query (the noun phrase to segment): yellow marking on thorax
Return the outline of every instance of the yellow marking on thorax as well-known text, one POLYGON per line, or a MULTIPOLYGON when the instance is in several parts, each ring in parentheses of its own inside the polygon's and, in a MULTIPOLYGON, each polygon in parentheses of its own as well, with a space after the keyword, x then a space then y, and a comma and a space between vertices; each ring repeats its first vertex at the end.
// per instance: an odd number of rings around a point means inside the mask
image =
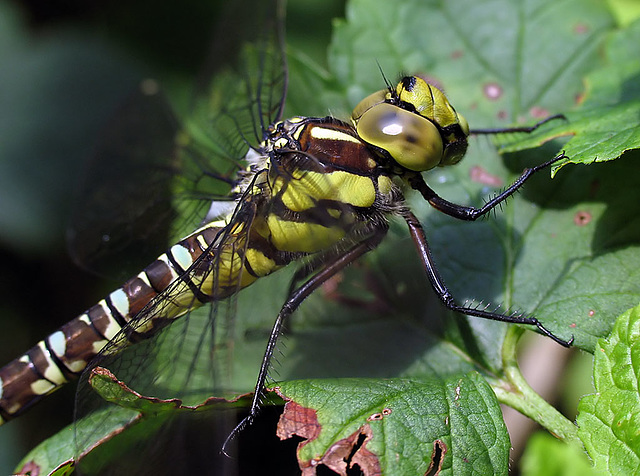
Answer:
POLYGON ((207 250, 207 249, 210 245, 205 239, 202 235, 198 235, 196 238, 197 241, 203 250, 207 250))
POLYGON ((394 186, 393 182, 391 178, 387 176, 379 176, 378 179, 378 189, 381 194, 385 195, 389 194, 394 187, 394 186))
POLYGON ((279 268, 274 261, 266 256, 259 250, 252 248, 248 248, 245 253, 246 259, 252 270, 258 277, 266 276, 279 268))
POLYGON ((341 227, 327 227, 317 224, 296 222, 283 220, 274 214, 270 214, 267 219, 267 223, 271 232, 271 242, 279 251, 302 252, 316 252, 328 248, 344 237, 346 233, 341 227))
POLYGON ((355 137, 351 135, 341 131, 334 129, 328 128, 324 128, 320 126, 311 127, 310 134, 314 139, 336 140, 350 142, 358 144, 363 143, 355 137))
POLYGON ((277 195, 286 186, 282 199, 283 204, 292 211, 300 212, 314 207, 319 200, 329 200, 338 201, 356 207, 368 207, 372 206, 376 198, 374 185, 371 178, 354 174, 344 171, 336 171, 329 173, 295 171, 292 178, 277 177, 272 187, 272 194, 277 195))
POLYGON ((285 138, 283 137, 278 139, 273 142, 273 146, 276 148, 283 148, 287 147, 288 143, 288 140, 285 138))

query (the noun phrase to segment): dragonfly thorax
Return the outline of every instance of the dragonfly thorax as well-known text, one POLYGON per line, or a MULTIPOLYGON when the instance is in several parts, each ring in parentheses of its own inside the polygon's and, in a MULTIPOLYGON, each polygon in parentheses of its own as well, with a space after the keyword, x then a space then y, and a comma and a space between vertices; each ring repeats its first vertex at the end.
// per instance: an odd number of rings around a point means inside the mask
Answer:
POLYGON ((385 223, 384 215, 391 202, 397 200, 397 192, 385 168, 380 166, 376 156, 367 144, 360 140, 352 126, 333 118, 315 118, 295 117, 273 125, 264 146, 263 154, 267 156, 266 186, 263 190, 262 202, 265 209, 259 215, 264 218, 264 227, 260 227, 261 234, 277 251, 292 253, 313 253, 329 249, 344 239, 351 239, 354 235, 363 236, 369 233, 372 226, 385 223))

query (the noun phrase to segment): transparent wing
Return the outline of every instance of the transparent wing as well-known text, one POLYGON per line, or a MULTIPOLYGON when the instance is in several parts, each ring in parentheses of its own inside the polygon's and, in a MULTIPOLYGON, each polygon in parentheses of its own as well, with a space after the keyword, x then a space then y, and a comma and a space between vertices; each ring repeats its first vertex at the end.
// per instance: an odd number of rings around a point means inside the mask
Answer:
MULTIPOLYGON (((115 147, 103 149, 103 162, 117 162, 122 169, 136 168, 141 183, 113 173, 111 181, 103 181, 111 166, 96 169, 86 189, 104 191, 78 210, 73 241, 77 244, 86 240, 94 246, 75 252, 80 261, 102 271, 114 254, 133 257, 126 263, 127 270, 137 272, 167 248, 160 245, 140 263, 138 245, 147 248, 148 244, 179 239, 216 214, 212 200, 240 200, 228 226, 222 228, 216 245, 232 251, 246 246, 246 234, 258 209, 252 197, 228 197, 228 193, 235 184, 235 173, 245 166, 243 159, 249 148, 262 140, 269 124, 281 117, 286 88, 286 67, 282 42, 283 9, 279 2, 259 2, 254 11, 261 19, 248 37, 238 41, 239 60, 231 65, 215 65, 194 105, 192 115, 179 125, 160 96, 152 96, 134 106, 131 121, 156 114, 157 128, 146 123, 141 129, 122 123, 113 136, 132 135, 119 154, 110 153, 115 147), (146 148, 159 131, 171 138, 146 148), (113 218, 105 226, 97 227, 105 213, 113 218), (136 225, 148 218, 152 228, 136 225), (121 194, 113 189, 119 178, 126 183, 118 183, 121 194), (146 184, 153 184, 155 191, 146 190, 146 184), (233 227, 242 223, 241 233, 233 227), (127 200, 138 195, 140 200, 127 200)), ((168 306, 186 295, 184 282, 197 276, 200 283, 207 276, 212 278, 214 290, 225 277, 219 275, 219 253, 212 247, 180 279, 149 303, 97 358, 82 376, 77 395, 76 440, 78 455, 84 455, 89 447, 100 448, 120 443, 145 461, 154 457, 154 448, 171 448, 184 443, 183 436, 174 432, 174 417, 185 412, 201 417, 218 402, 206 399, 251 391, 251 385, 237 385, 232 374, 234 297, 197 308, 195 300, 184 305, 194 308, 158 332, 130 346, 123 346, 119 339, 142 330, 168 306), (130 407, 132 403, 144 407, 141 413, 130 407), (165 405, 173 406, 171 411, 164 412, 165 405), (194 405, 197 409, 187 410, 185 405, 194 405)), ((159 474, 151 465, 143 465, 135 474, 159 474)), ((109 450, 105 459, 110 466, 114 459, 109 450)), ((96 472, 90 462, 83 471, 96 472)))
POLYGON ((170 243, 189 233, 202 221, 211 200, 223 198, 228 194, 234 170, 223 157, 209 152, 205 161, 198 152, 178 144, 180 125, 163 94, 148 85, 134 94, 121 107, 107 127, 85 176, 68 235, 69 249, 76 262, 93 271, 123 280, 136 273, 154 259, 170 243))
MULTIPOLYGON (((239 205, 230 224, 219 231, 216 241, 183 275, 139 313, 100 354, 84 372, 79 385, 76 406, 76 440, 77 454, 81 455, 90 447, 104 445, 106 441, 121 441, 125 433, 127 450, 147 455, 149 449, 171 445, 180 440, 181 435, 167 435, 167 429, 173 420, 186 415, 196 416, 209 414, 220 406, 219 400, 250 388, 238 389, 232 378, 230 354, 232 344, 227 310, 231 308, 227 301, 202 306, 193 298, 185 299, 191 282, 213 281, 213 288, 218 290, 220 282, 235 282, 239 288, 238 274, 242 269, 242 259, 235 262, 232 268, 223 271, 220 265, 221 254, 243 254, 256 208, 250 199, 239 205), (163 321, 162 317, 178 300, 190 311, 176 319, 163 321), (149 332, 153 328, 162 327, 161 332, 149 332), (139 341, 132 345, 127 345, 129 340, 139 341)), ((111 467, 115 459, 107 455, 111 467)))
POLYGON ((155 83, 147 80, 118 110, 104 132, 85 174, 70 227, 68 242, 71 254, 80 266, 106 276, 124 279, 137 272, 171 244, 189 233, 204 221, 213 200, 225 200, 234 183, 235 173, 245 166, 243 159, 249 147, 262 141, 266 126, 280 118, 285 98, 287 76, 282 37, 284 8, 282 2, 274 0, 245 6, 254 14, 236 22, 237 11, 229 7, 229 16, 220 21, 212 42, 210 58, 199 81, 190 114, 179 119, 155 83))

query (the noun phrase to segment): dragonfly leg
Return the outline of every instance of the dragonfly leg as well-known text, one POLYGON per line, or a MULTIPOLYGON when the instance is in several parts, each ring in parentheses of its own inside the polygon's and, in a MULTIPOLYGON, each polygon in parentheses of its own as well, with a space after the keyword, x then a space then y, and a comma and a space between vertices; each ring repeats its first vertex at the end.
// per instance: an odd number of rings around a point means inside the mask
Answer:
POLYGON ((312 256, 297 269, 291 280, 288 292, 290 296, 298 287, 301 282, 309 278, 314 272, 322 267, 326 259, 331 259, 331 257, 325 253, 320 253, 312 256))
POLYGON ((483 216, 518 191, 533 174, 548 167, 553 164, 567 157, 563 152, 553 158, 545 162, 534 167, 525 169, 518 179, 500 193, 486 202, 483 206, 479 208, 459 205, 448 201, 444 199, 428 186, 420 174, 413 174, 407 178, 411 187, 421 193, 424 199, 428 201, 433 207, 446 214, 461 220, 473 221, 483 216))
POLYGON ((419 253, 429 280, 433 288, 441 300, 448 309, 468 315, 499 321, 519 324, 534 325, 539 329, 541 333, 549 337, 561 345, 568 347, 573 343, 573 336, 568 340, 561 339, 548 330, 544 326, 537 318, 519 313, 503 314, 487 311, 483 309, 462 306, 457 304, 436 268, 429 247, 424 231, 419 221, 412 212, 407 209, 401 213, 409 228, 411 236, 419 253))
MULTIPOLYGON (((234 428, 225 441, 222 448, 222 453, 228 456, 228 445, 237 435, 241 431, 255 419, 260 407, 273 354, 285 320, 294 312, 305 299, 330 278, 363 255, 379 245, 386 233, 387 228, 378 228, 374 233, 361 242, 355 245, 345 253, 335 255, 329 262, 323 264, 321 269, 304 283, 292 291, 281 309, 272 328, 256 384, 254 394, 248 415, 234 428)), ((302 273, 299 277, 297 272, 295 278, 301 279, 302 273)))
POLYGON ((508 128, 496 128, 478 129, 474 129, 470 130, 470 135, 488 135, 510 133, 531 133, 544 124, 551 121, 558 119, 566 120, 566 117, 562 114, 557 114, 548 117, 542 120, 531 126, 516 127, 508 128))

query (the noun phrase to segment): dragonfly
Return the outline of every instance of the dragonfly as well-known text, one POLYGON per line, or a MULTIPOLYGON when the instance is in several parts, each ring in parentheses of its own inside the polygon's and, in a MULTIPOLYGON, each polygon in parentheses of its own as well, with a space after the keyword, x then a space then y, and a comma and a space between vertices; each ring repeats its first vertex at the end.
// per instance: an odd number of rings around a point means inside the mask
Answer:
MULTIPOLYGON (((59 388, 105 362, 115 361, 129 347, 144 346, 204 305, 209 306, 211 319, 219 313, 233 314, 233 297, 255 282, 290 265, 300 264, 293 276, 287 297, 274 321, 257 376, 248 416, 231 432, 230 439, 257 418, 277 343, 285 324, 304 300, 337 274, 382 243, 392 218, 403 219, 430 284, 445 308, 470 316, 530 326, 563 346, 571 346, 573 338, 558 337, 534 316, 518 313, 502 313, 457 302, 436 267, 423 226, 405 201, 405 193, 416 192, 435 209, 456 219, 473 221, 487 215, 521 188, 531 176, 566 158, 563 152, 541 164, 525 169, 518 179, 479 208, 453 203, 438 195, 426 182, 423 173, 438 167, 455 166, 466 154, 469 135, 532 131, 546 121, 527 128, 471 130, 463 115, 456 111, 442 91, 416 74, 402 77, 395 85, 384 78, 385 87, 360 101, 347 122, 333 117, 283 117, 287 85, 286 57, 284 53, 281 13, 270 31, 275 32, 256 47, 247 46, 246 63, 261 71, 257 78, 246 72, 243 92, 249 99, 223 105, 217 117, 209 123, 218 142, 217 155, 226 156, 229 170, 221 171, 208 166, 201 150, 178 132, 175 141, 199 172, 187 187, 193 198, 212 198, 194 231, 178 241, 115 291, 0 370, 0 424, 10 421, 59 388), (201 188, 204 180, 217 183, 215 193, 201 188)), ((202 212, 200 206, 185 211, 190 218, 202 212)))

